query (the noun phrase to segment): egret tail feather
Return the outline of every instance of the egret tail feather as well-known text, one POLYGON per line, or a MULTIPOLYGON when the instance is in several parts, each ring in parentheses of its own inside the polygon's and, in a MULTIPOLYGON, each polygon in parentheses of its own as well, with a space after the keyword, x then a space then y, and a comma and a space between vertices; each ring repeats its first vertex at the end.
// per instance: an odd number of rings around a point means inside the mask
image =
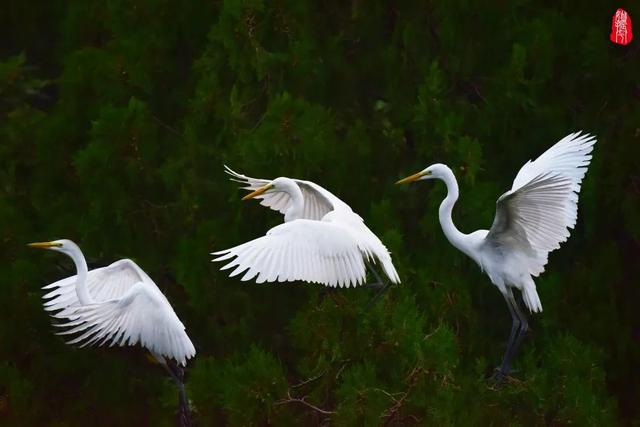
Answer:
POLYGON ((523 300, 527 308, 533 313, 542 312, 542 305, 536 289, 535 283, 531 280, 523 285, 522 292, 523 300))

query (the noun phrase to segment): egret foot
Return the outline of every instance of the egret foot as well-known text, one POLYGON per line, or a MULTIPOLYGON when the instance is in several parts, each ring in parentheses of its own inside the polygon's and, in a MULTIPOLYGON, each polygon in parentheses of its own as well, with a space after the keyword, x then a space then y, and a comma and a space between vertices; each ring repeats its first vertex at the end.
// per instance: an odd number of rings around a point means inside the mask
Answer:
POLYGON ((513 371, 509 371, 507 372, 503 371, 500 367, 496 367, 492 375, 488 379, 490 389, 491 388, 497 389, 512 378, 510 375, 513 371))
POLYGON ((495 390, 501 389, 500 388, 505 385, 513 385, 520 384, 522 381, 513 375, 516 374, 520 371, 517 369, 511 369, 507 371, 502 370, 500 367, 496 367, 491 375, 487 377, 488 388, 495 390))

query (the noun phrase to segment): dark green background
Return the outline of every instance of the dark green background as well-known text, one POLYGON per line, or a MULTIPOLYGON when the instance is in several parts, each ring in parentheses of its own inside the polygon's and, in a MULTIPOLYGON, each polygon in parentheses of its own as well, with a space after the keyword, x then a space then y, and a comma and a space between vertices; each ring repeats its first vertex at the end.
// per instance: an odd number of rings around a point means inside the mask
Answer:
MULTIPOLYGON (((175 424, 176 389, 160 368, 149 363, 140 349, 74 349, 55 336, 41 305, 41 286, 73 273, 72 264, 62 255, 28 250, 26 242, 70 237, 81 245, 92 268, 130 256, 154 278, 184 322, 199 354, 187 368, 187 387, 197 425, 568 425, 639 425, 640 323, 638 311, 640 264, 640 39, 623 48, 608 41, 611 19, 617 6, 607 1, 581 2, 364 1, 47 1, 8 0, 0 13, 0 262, 0 423, 11 425, 94 426, 175 424), (443 184, 431 181, 400 189, 393 181, 439 161, 452 166, 462 187, 453 218, 464 232, 491 226, 497 197, 509 187, 520 166, 572 131, 583 129, 599 137, 580 198, 578 223, 569 241, 551 255, 547 270, 536 282, 545 312, 532 318, 532 332, 515 364, 514 380, 498 391, 489 388, 485 377, 499 364, 511 322, 502 297, 473 263, 447 243, 437 222, 437 207, 445 193, 443 184), (242 203, 236 185, 226 180, 223 163, 251 176, 273 178, 281 175, 313 180, 348 202, 389 247, 402 280, 369 313, 362 310, 374 291, 366 289, 326 292, 320 285, 242 283, 219 272, 207 254, 260 236, 283 217, 253 203, 242 203), (322 409, 325 414, 299 403, 280 403, 289 393, 322 409)), ((630 16, 640 20, 640 7, 628 4, 630 16)))

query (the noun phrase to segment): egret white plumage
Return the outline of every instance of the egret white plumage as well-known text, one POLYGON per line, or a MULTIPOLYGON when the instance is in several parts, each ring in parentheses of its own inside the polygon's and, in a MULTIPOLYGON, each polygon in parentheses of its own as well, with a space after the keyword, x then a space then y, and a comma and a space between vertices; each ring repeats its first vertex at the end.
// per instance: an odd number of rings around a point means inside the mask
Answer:
POLYGON ((217 261, 231 260, 221 270, 234 268, 229 277, 245 273, 240 280, 245 281, 256 278, 256 283, 271 282, 301 281, 319 283, 333 287, 357 286, 365 282, 368 262, 380 262, 383 270, 392 283, 399 283, 400 279, 393 265, 389 252, 379 239, 364 223, 363 219, 345 203, 330 192, 313 182, 282 177, 271 180, 251 178, 225 167, 232 180, 242 183, 245 189, 252 192, 242 199, 261 199, 261 204, 284 214, 284 223, 269 230, 266 235, 229 249, 212 253, 217 261))
POLYGON ((57 334, 62 335, 77 334, 67 344, 89 345, 132 346, 138 343, 149 350, 153 355, 169 372, 180 388, 181 402, 184 398, 184 389, 181 378, 181 369, 176 374, 167 364, 167 359, 174 359, 179 365, 186 366, 186 360, 195 355, 195 349, 181 322, 168 301, 152 280, 136 263, 129 259, 119 260, 106 267, 89 270, 80 248, 70 240, 63 239, 48 242, 30 243, 30 247, 48 249, 65 254, 72 259, 77 270, 77 274, 44 286, 49 291, 43 298, 47 300, 44 304, 45 310, 61 322, 54 326, 68 328, 57 334))
POLYGON ((452 220, 452 209, 459 196, 457 181, 451 169, 443 164, 434 164, 415 174, 400 180, 398 184, 430 179, 441 179, 447 187, 447 195, 439 207, 439 220, 444 233, 450 243, 475 261, 504 296, 512 319, 512 327, 507 348, 497 375, 499 380, 508 375, 511 361, 528 328, 527 318, 519 307, 512 292, 513 287, 520 290, 525 305, 532 312, 542 312, 542 306, 533 278, 543 272, 550 252, 560 247, 560 243, 566 241, 576 223, 578 195, 584 177, 591 159, 591 154, 596 137, 578 132, 566 136, 533 161, 527 162, 519 171, 510 190, 501 195, 496 203, 496 214, 490 230, 479 230, 466 235, 457 229, 452 220))

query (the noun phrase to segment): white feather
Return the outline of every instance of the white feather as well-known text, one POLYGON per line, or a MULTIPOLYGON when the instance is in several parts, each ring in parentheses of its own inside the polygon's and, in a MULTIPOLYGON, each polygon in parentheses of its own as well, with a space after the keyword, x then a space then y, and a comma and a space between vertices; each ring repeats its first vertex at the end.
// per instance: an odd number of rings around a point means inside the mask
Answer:
POLYGON ((560 247, 560 243, 566 241, 570 234, 569 230, 575 226, 577 215, 577 194, 591 158, 590 154, 596 141, 593 136, 574 133, 565 137, 532 162, 527 162, 520 170, 515 179, 511 190, 503 194, 497 201, 494 222, 486 238, 494 244, 509 245, 510 250, 520 252, 519 259, 526 260, 526 272, 536 277, 543 272, 548 258, 548 253, 560 247), (518 241, 518 245, 511 245, 512 241, 518 241))
MULTIPOLYGON (((88 271, 85 284, 93 303, 82 305, 79 300, 76 291, 78 276, 74 275, 42 287, 50 292, 43 296, 47 300, 44 304, 46 310, 51 312, 52 317, 64 320, 56 327, 67 328, 59 335, 78 335, 67 343, 83 346, 92 345, 134 345, 139 343, 155 354, 174 359, 184 365, 188 359, 195 355, 195 348, 186 333, 185 328, 166 298, 149 277, 136 263, 129 259, 122 259, 108 266, 88 271)), ((79 258, 83 256, 78 248, 77 253, 68 255, 79 258)))
POLYGON ((254 191, 268 184, 281 183, 258 197, 263 205, 285 214, 285 223, 270 230, 267 235, 231 249, 212 253, 215 257, 213 261, 233 260, 220 269, 236 267, 231 276, 245 272, 241 281, 255 279, 257 283, 279 281, 283 282, 296 280, 319 283, 333 287, 356 286, 366 281, 365 261, 373 257, 379 260, 386 275, 395 283, 399 283, 400 279, 393 265, 389 252, 379 239, 364 223, 361 217, 352 211, 348 205, 330 192, 315 183, 296 179, 280 178, 273 181, 248 177, 238 173, 225 166, 226 172, 236 181, 244 184, 244 189, 254 191))

